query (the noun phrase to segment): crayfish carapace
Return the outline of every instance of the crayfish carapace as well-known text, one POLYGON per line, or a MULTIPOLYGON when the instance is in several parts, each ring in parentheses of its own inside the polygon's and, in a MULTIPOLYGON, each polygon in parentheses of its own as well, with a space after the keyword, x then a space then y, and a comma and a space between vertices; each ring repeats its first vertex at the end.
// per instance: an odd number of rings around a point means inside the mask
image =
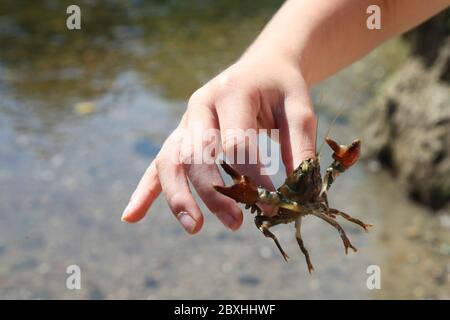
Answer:
POLYGON ((345 247, 346 254, 349 247, 356 252, 357 250, 351 243, 344 230, 336 220, 337 215, 360 226, 366 231, 372 226, 352 217, 344 212, 328 207, 327 192, 339 174, 345 171, 359 160, 361 144, 360 140, 356 140, 347 146, 340 145, 330 138, 326 138, 326 142, 334 152, 332 156, 334 160, 326 170, 323 181, 321 177, 319 155, 314 158, 302 161, 298 167, 288 176, 283 184, 275 191, 270 191, 262 187, 255 186, 249 177, 240 174, 226 163, 222 162, 221 166, 233 179, 234 185, 228 187, 214 186, 217 191, 245 205, 246 209, 250 209, 253 214, 256 210, 255 223, 259 230, 267 237, 272 238, 286 261, 289 258, 282 248, 277 238, 269 229, 274 226, 283 223, 295 222, 296 236, 298 244, 305 257, 309 272, 313 271, 313 266, 308 251, 304 245, 301 234, 301 228, 302 218, 307 215, 313 215, 325 221, 337 229, 345 247), (278 208, 276 214, 270 217, 263 215, 257 204, 267 204, 278 208))

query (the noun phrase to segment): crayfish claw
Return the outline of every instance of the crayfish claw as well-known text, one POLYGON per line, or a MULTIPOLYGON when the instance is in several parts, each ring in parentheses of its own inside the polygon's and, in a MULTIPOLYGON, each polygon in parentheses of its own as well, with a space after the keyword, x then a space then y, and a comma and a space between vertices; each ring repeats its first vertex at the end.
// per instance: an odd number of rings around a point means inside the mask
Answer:
POLYGON ((325 140, 326 142, 334 152, 332 156, 343 168, 345 170, 352 166, 353 164, 357 162, 360 156, 361 144, 361 140, 355 140, 349 145, 340 145, 335 141, 328 137, 325 140))
POLYGON ((220 193, 237 201, 238 196, 239 192, 239 185, 233 185, 228 187, 216 185, 214 185, 213 188, 220 193))
POLYGON ((249 205, 255 204, 258 198, 258 193, 257 189, 251 182, 248 177, 244 176, 240 176, 240 180, 235 184, 228 187, 216 185, 212 187, 220 193, 235 200, 235 201, 249 205))
POLYGON ((223 160, 220 164, 224 171, 229 175, 230 175, 235 182, 239 180, 241 177, 241 175, 237 171, 224 161, 223 160))
POLYGON ((240 174, 234 169, 224 161, 221 164, 221 165, 225 172, 231 176, 235 184, 228 187, 215 185, 213 188, 220 193, 235 200, 235 201, 249 205, 254 205, 258 198, 258 193, 257 189, 252 182, 249 177, 240 174))

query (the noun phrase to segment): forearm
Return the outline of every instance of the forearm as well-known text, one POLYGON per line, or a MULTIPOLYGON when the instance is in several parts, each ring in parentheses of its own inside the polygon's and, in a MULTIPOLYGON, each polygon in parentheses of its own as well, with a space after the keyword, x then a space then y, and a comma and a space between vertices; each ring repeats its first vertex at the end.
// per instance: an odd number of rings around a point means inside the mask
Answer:
POLYGON ((450 0, 313 0, 288 0, 277 13, 249 49, 248 52, 256 53, 267 50, 289 57, 297 61, 308 85, 310 86, 328 77, 366 54, 387 39, 414 27, 445 8, 450 4, 450 0), (378 5, 381 10, 381 29, 370 30, 367 26, 367 19, 369 15, 366 11, 369 5, 378 5))

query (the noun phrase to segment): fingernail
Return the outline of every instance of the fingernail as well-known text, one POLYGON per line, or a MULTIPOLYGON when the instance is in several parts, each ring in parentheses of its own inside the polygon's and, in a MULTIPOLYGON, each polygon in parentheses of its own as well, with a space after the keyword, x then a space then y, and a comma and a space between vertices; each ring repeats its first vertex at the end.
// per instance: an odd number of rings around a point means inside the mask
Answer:
POLYGON ((232 230, 234 230, 238 227, 238 223, 236 219, 233 216, 226 212, 227 213, 223 213, 223 212, 219 214, 219 216, 223 223, 232 230))
POLYGON ((128 213, 130 210, 130 204, 128 204, 126 208, 124 210, 121 217, 121 221, 126 222, 126 218, 128 214, 128 213))
POLYGON ((122 221, 126 222, 126 219, 129 213, 132 209, 134 204, 134 193, 130 200, 123 212, 121 218, 122 221))
POLYGON ((179 212, 177 216, 178 219, 184 228, 187 232, 191 233, 194 231, 196 224, 194 219, 186 212, 179 212))

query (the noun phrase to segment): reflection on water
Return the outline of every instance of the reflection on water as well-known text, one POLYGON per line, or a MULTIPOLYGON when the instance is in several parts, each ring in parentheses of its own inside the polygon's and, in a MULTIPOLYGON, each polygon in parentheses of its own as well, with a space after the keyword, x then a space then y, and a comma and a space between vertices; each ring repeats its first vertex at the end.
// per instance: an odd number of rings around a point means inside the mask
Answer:
POLYGON ((2 14, 0 40, 2 65, 7 68, 3 80, 14 89, 15 94, 43 98, 48 102, 49 94, 56 99, 55 108, 62 99, 95 96, 111 90, 111 85, 120 73, 128 71, 136 72, 143 82, 147 82, 160 89, 170 98, 185 98, 212 74, 233 61, 282 1, 242 1, 238 3, 226 1, 189 1, 134 1, 130 3, 119 1, 88 1, 80 4, 82 11, 82 31, 67 31, 65 24, 65 9, 71 1, 45 1, 46 5, 32 1, 2 1, 0 8, 2 14), (63 96, 54 92, 64 92, 63 96), (233 24, 240 27, 230 28, 233 24))
MULTIPOLYGON (((82 31, 67 31, 65 25, 65 8, 71 1, 0 1, 0 185, 0 298, 370 298, 449 297, 449 223, 445 215, 432 216, 400 196, 395 180, 383 174, 370 174, 362 164, 342 177, 330 199, 334 205, 377 225, 372 233, 364 234, 346 224, 350 236, 360 252, 345 257, 336 233, 312 218, 305 219, 305 239, 318 271, 312 277, 308 275, 290 229, 281 227, 275 230, 293 258, 290 264, 283 263, 270 242, 263 238, 248 218, 239 232, 229 233, 209 214, 202 234, 195 237, 185 235, 161 199, 156 202, 149 217, 140 225, 128 226, 119 221, 120 213, 139 177, 183 112, 185 99, 206 80, 235 60, 282 1, 177 1, 82 1, 82 31), (76 292, 65 290, 65 267, 78 263, 83 273, 83 290, 76 292), (366 289, 366 266, 377 263, 383 270, 382 289, 374 294, 366 289)), ((317 107, 321 119, 319 136, 323 135, 337 109, 347 105, 353 113, 375 91, 381 82, 403 60, 406 50, 399 41, 394 41, 314 90, 316 101, 323 92, 324 97, 317 107)), ((359 135, 344 115, 333 130, 333 135, 347 141, 359 135)), ((279 174, 273 178, 279 185, 283 177, 279 174)))

